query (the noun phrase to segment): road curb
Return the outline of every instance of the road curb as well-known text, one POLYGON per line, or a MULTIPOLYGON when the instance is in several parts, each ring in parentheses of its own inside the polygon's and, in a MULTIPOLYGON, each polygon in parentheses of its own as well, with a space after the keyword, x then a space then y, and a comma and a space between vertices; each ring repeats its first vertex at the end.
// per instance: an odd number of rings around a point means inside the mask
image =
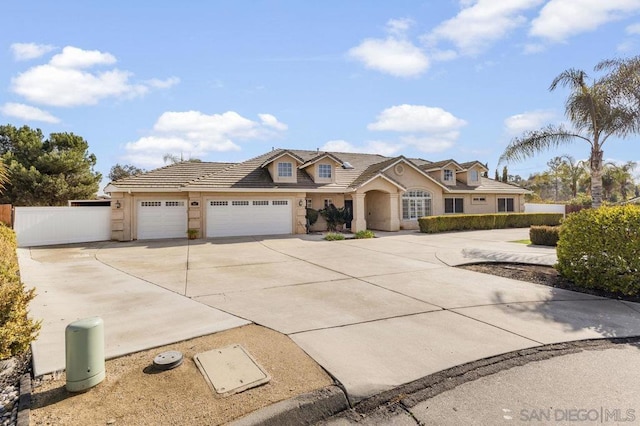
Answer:
POLYGON ((474 361, 453 367, 421 378, 375 395, 360 401, 351 408, 337 415, 353 422, 357 422, 381 409, 386 410, 401 409, 409 413, 409 409, 422 402, 465 383, 515 367, 523 366, 531 362, 542 361, 559 356, 576 353, 587 350, 603 350, 626 344, 640 345, 640 336, 632 337, 597 339, 591 339, 550 344, 510 352, 474 361))
POLYGON ((337 386, 333 385, 280 402, 255 411, 229 424, 233 426, 284 426, 311 425, 326 419, 349 408, 346 396, 342 389, 337 386))
POLYGON ((32 383, 30 373, 26 373, 21 376, 19 390, 18 411, 16 423, 16 426, 29 426, 30 422, 30 411, 32 396, 32 383))

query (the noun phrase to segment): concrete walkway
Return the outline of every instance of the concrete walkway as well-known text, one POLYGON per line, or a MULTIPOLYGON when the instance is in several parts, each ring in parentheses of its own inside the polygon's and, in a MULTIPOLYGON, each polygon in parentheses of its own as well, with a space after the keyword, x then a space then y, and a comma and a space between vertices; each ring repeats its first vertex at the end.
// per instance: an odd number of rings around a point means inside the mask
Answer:
POLYGON ((529 238, 527 228, 428 235, 413 232, 381 233, 377 239, 327 242, 316 236, 219 239, 193 242, 183 240, 101 244, 20 250, 21 269, 26 286, 37 286, 39 295, 32 304, 33 316, 45 319, 40 339, 33 345, 37 375, 64 368, 64 326, 78 317, 103 315, 107 331, 107 353, 112 356, 240 325, 249 320, 289 335, 294 341, 343 384, 353 402, 456 365, 507 352, 549 343, 594 338, 640 336, 640 306, 454 268, 450 266, 481 261, 512 261, 545 264, 555 263, 555 249, 546 247, 530 247, 513 241, 529 238))

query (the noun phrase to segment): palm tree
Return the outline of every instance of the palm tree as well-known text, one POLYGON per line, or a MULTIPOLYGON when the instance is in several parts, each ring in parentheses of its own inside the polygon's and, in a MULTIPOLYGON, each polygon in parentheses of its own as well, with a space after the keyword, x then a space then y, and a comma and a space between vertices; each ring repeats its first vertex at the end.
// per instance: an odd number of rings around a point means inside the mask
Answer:
POLYGON ((610 173, 615 185, 619 191, 623 202, 627 200, 629 193, 634 193, 634 181, 632 173, 637 163, 628 160, 625 164, 620 165, 610 164, 610 173))
POLYGON ((539 130, 530 131, 512 140, 501 156, 499 162, 522 160, 553 147, 570 144, 576 141, 587 142, 590 146, 590 161, 592 207, 599 207, 602 202, 602 193, 603 145, 611 136, 624 138, 632 134, 640 133, 640 94, 638 82, 640 81, 640 55, 629 59, 603 61, 595 67, 596 71, 608 70, 607 74, 598 79, 593 79, 591 85, 587 83, 588 76, 584 71, 573 69, 566 70, 556 77, 551 84, 549 90, 553 91, 560 86, 569 87, 571 91, 565 103, 565 113, 573 128, 569 130, 562 125, 550 125, 539 130))
POLYGON ((566 154, 559 157, 563 160, 562 170, 564 177, 568 180, 572 198, 576 198, 578 193, 579 183, 586 173, 584 161, 577 161, 571 156, 566 154))

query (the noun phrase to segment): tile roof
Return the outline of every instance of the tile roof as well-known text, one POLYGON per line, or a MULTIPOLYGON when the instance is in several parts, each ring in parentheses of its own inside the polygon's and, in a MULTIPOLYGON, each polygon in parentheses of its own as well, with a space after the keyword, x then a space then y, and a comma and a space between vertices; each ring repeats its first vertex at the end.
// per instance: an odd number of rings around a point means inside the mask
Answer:
POLYGON ((467 192, 471 191, 479 193, 487 192, 490 193, 502 192, 509 193, 530 193, 530 191, 513 184, 506 183, 480 176, 480 185, 476 186, 470 186, 458 180, 455 186, 448 187, 451 192, 467 192))
POLYGON ((439 169, 446 165, 450 163, 453 163, 457 165, 461 165, 452 159, 446 159, 448 160, 443 160, 435 162, 431 162, 421 167, 422 170, 434 170, 439 169))
POLYGON ((459 163, 465 170, 470 168, 474 166, 475 165, 480 165, 483 169, 488 170, 486 166, 482 163, 479 161, 476 160, 467 162, 461 163, 459 163))
MULTIPOLYGON (((278 189, 335 191, 340 192, 356 188, 376 176, 395 162, 402 159, 423 170, 452 162, 457 163, 452 160, 434 163, 421 159, 407 159, 403 156, 395 157, 387 157, 376 154, 346 153, 340 152, 321 152, 309 150, 292 150, 276 149, 240 163, 192 162, 183 162, 167 166, 139 175, 130 177, 111 183, 110 186, 119 190, 157 188, 171 188, 198 191, 212 191, 218 189, 278 189), (314 161, 324 155, 328 155, 345 163, 349 163, 353 168, 336 167, 335 183, 315 183, 305 169, 295 168, 297 175, 297 183, 274 183, 265 165, 282 154, 289 154, 304 164, 314 161)), ((516 192, 525 191, 518 187, 482 177, 481 185, 477 187, 469 187, 460 182, 454 187, 448 188, 453 191, 471 191, 516 192)))
POLYGON ((207 162, 180 162, 149 171, 145 173, 124 178, 110 184, 130 188, 149 188, 153 187, 174 188, 182 186, 187 182, 202 176, 221 171, 235 163, 207 162))

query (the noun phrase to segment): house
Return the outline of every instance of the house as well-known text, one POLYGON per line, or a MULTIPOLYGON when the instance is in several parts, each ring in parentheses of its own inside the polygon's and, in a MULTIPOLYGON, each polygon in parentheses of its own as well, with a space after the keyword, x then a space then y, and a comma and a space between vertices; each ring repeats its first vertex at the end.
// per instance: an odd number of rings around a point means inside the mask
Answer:
MULTIPOLYGON (((330 204, 350 209, 354 218, 347 226, 354 232, 366 229, 393 231, 418 228, 417 218, 429 215, 516 212, 523 212, 525 189, 484 177, 487 168, 478 161, 459 163, 451 159, 435 162, 401 156, 389 157, 373 154, 326 152, 302 150, 277 149, 241 163, 182 162, 110 183, 104 190, 111 195, 112 217, 112 240, 124 240, 185 237, 187 229, 196 229, 201 237, 214 237, 275 234, 298 234, 306 232, 306 208, 321 209, 330 204)), ((315 226, 318 231, 325 228, 320 220, 315 226)))

